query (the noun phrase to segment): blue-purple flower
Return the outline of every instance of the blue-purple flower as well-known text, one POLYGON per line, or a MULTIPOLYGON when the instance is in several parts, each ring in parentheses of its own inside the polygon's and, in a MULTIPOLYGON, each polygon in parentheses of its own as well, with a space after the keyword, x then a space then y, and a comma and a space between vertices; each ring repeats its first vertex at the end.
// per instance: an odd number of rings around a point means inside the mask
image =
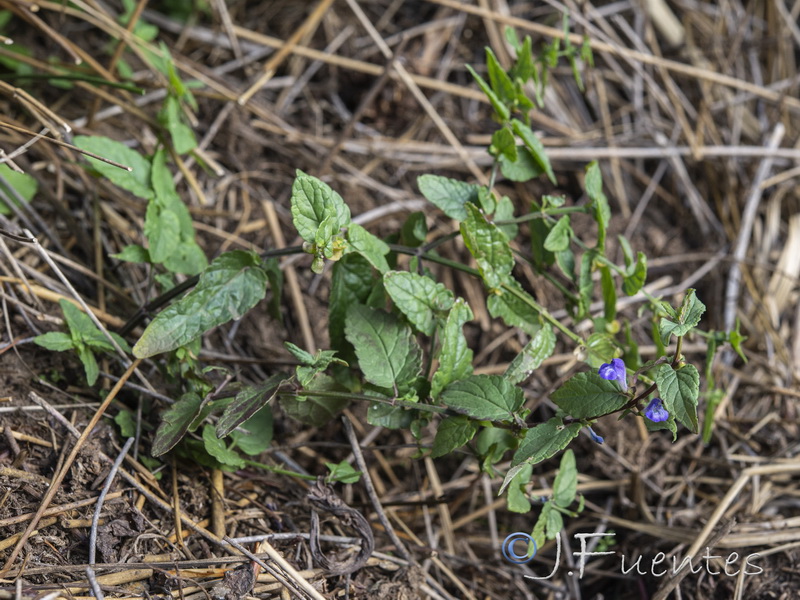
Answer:
POLYGON ((625 362, 619 358, 615 358, 609 363, 605 363, 601 365, 598 371, 599 375, 604 379, 618 382, 623 392, 626 392, 628 388, 625 362))
POLYGON ((604 442, 604 438, 595 433, 591 427, 587 427, 588 432, 590 436, 593 440, 594 441, 599 444, 603 444, 604 442))
POLYGON ((645 409, 645 416, 650 420, 654 422, 665 422, 669 417, 669 413, 663 405, 663 400, 657 397, 650 401, 650 402, 645 409))

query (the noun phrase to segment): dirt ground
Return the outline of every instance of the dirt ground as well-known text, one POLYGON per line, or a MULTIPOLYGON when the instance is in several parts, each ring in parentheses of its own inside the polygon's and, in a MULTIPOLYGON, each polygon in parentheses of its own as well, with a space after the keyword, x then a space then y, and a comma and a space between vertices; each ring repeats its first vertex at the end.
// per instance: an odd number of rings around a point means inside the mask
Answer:
MULTIPOLYGON (((295 2, 287 0, 32 3, 0 0, 2 33, 15 43, 0 47, 0 148, 39 183, 34 201, 0 217, 0 230, 19 236, 29 228, 48 253, 8 236, 0 237, 0 598, 313 598, 790 599, 800 595, 799 425, 800 125, 800 1, 624 1, 614 2, 398 0, 295 2), (489 107, 464 65, 485 69, 484 47, 490 44, 505 65, 512 54, 502 35, 505 25, 533 38, 535 49, 561 35, 562 13, 569 11, 571 31, 591 40, 595 64, 581 69, 586 86, 581 92, 566 63, 552 71, 544 107, 530 115, 553 163, 558 182, 496 183, 522 215, 541 194, 564 194, 571 205, 583 202, 585 164, 599 159, 613 213, 609 241, 623 234, 649 257, 648 292, 674 303, 692 286, 708 308, 700 328, 719 331, 739 320, 747 363, 725 346, 709 366, 703 337, 686 340, 683 353, 722 389, 709 443, 684 431, 677 441, 637 429, 633 419, 600 421, 601 446, 581 437, 574 446, 586 508, 525 567, 504 561, 499 548, 507 533, 531 530, 537 513, 513 514, 497 494, 503 476, 488 477, 466 450, 435 460, 420 457, 410 432, 371 427, 363 404, 346 408, 383 507, 408 554, 399 553, 361 484, 334 486, 342 501, 365 516, 375 536, 375 551, 363 567, 346 576, 322 568, 309 547, 311 482, 277 473, 274 468, 324 476, 326 464, 352 459, 352 446, 338 417, 322 427, 303 426, 275 408, 273 444, 256 459, 273 471, 253 466, 226 472, 204 466, 184 452, 150 459, 153 432, 180 387, 160 362, 145 360, 128 380, 124 364, 108 355, 100 361, 98 384, 89 388, 75 353, 51 352, 32 343, 33 336, 62 328, 57 298, 79 294, 114 332, 157 295, 149 268, 109 258, 128 244, 142 244, 146 202, 89 175, 74 149, 34 138, 44 126, 68 143, 74 135, 104 135, 150 154, 164 133, 157 119, 167 81, 143 59, 143 45, 118 43, 126 34, 117 18, 136 10, 156 43, 166 44, 183 81, 196 80, 197 111, 191 117, 202 159, 184 157, 176 182, 206 257, 239 248, 261 251, 298 244, 288 205, 296 168, 322 178, 342 195, 361 224, 382 237, 397 232, 411 211, 425 210, 431 237, 452 231, 454 223, 421 197, 415 179, 426 172, 472 181, 492 168, 486 149, 495 127, 489 107), (93 572, 87 575, 92 517, 104 484, 125 440, 116 417, 125 410, 138 423, 135 441, 102 505, 93 572), (81 445, 43 514, 37 514, 66 460, 110 392, 116 397, 81 445), (581 571, 581 534, 606 534, 608 554, 593 556, 581 571), (125 72, 144 95, 86 79, 118 80, 125 72), (693 553, 693 569, 674 574, 674 563, 693 553), (237 539, 262 565, 219 539, 237 539), (67 70, 79 80, 52 79, 67 70)), ((282 341, 326 349, 330 270, 314 276, 305 257, 285 259, 279 320, 268 315, 266 304, 205 336, 198 357, 203 365, 225 367, 236 383, 255 384, 294 363, 282 341)), ((502 373, 527 339, 489 316, 481 283, 469 276, 434 264, 435 276, 469 302, 476 317, 466 329, 477 373, 502 373)), ((523 384, 534 411, 575 365, 570 346, 560 340, 554 355, 523 384)), ((357 530, 326 516, 323 551, 344 560, 352 556, 357 530)), ((640 297, 620 307, 645 358, 656 356, 640 297)), ((528 268, 518 267, 518 279, 555 315, 566 314, 553 287, 528 268)), ((530 495, 547 496, 559 457, 536 465, 530 495)), ((437 248, 445 258, 469 263, 463 243, 437 248)), ((523 225, 517 247, 527 253, 531 231, 523 225)), ((578 235, 591 231, 592 223, 576 222, 578 235)), ((142 326, 126 336, 133 345, 142 326)))

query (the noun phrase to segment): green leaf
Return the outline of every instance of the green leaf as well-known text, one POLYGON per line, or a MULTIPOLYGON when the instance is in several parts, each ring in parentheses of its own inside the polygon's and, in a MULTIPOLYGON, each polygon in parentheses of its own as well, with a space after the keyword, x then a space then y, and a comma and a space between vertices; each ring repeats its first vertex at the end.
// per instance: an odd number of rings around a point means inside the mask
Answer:
POLYGON ((741 346, 742 343, 748 339, 748 337, 741 334, 740 329, 740 323, 738 319, 736 321, 735 329, 727 333, 729 342, 734 350, 742 359, 747 364, 747 359, 741 346))
MULTIPOLYGON (((38 186, 37 180, 33 177, 25 173, 19 173, 10 168, 7 164, 0 164, 0 175, 8 185, 4 183, 0 183, 0 192, 11 202, 17 202, 17 194, 27 202, 30 202, 33 197, 36 193, 38 186)), ((11 208, 7 207, 3 201, 0 201, 0 214, 8 215, 12 212, 11 208)))
POLYGON ((475 446, 477 454, 482 458, 482 465, 484 470, 490 473, 489 466, 497 463, 502 459, 506 451, 516 449, 518 440, 511 432, 505 429, 491 426, 484 427, 475 439, 475 446))
POLYGON ((286 379, 285 375, 278 373, 268 378, 265 382, 257 386, 245 388, 236 395, 232 403, 228 405, 217 423, 216 430, 216 435, 221 438, 227 436, 235 429, 250 419, 270 402, 278 392, 281 385, 286 379))
POLYGON ((314 364, 315 360, 313 355, 306 351, 300 348, 294 344, 288 341, 284 341, 284 345, 291 354, 299 361, 304 365, 310 366, 314 364))
POLYGON ((512 79, 519 80, 524 83, 532 78, 535 68, 533 63, 532 48, 532 41, 530 36, 526 36, 521 46, 515 47, 517 58, 515 63, 510 70, 509 75, 512 79))
POLYGON ((512 81, 497 59, 491 48, 486 47, 487 71, 492 89, 503 103, 508 105, 513 103, 516 95, 514 85, 512 81))
POLYGON ((659 330, 663 344, 667 344, 671 335, 680 336, 684 336, 693 328, 699 324, 702 316, 706 309, 705 305, 696 297, 695 290, 690 288, 687 292, 679 309, 676 313, 675 317, 665 317, 661 319, 659 326, 659 330))
POLYGON ((472 364, 473 352, 468 346, 462 330, 463 325, 473 319, 473 314, 469 306, 463 299, 459 298, 455 302, 448 315, 441 333, 441 347, 438 357, 439 365, 431 380, 431 396, 435 399, 439 397, 442 389, 452 382, 464 378, 472 373, 472 364))
POLYGON ((296 368, 297 381, 305 388, 317 374, 327 369, 330 364, 334 363, 347 366, 346 362, 336 358, 336 351, 328 351, 318 350, 313 356, 290 342, 285 341, 283 345, 303 364, 296 368))
POLYGON ((489 148, 489 152, 492 156, 505 158, 507 162, 514 164, 518 159, 518 155, 515 138, 513 132, 508 126, 504 126, 503 128, 499 129, 492 135, 491 144, 489 148))
POLYGON ((50 332, 37 336, 33 340, 34 343, 49 350, 56 351, 64 351, 72 349, 74 346, 74 342, 71 336, 62 332, 50 332))
POLYGON ((643 286, 646 280, 647 270, 647 259, 645 254, 640 251, 637 255, 636 261, 634 265, 628 269, 628 273, 623 279, 623 290, 627 296, 634 296, 643 286))
POLYGON ((354 346, 359 365, 366 380, 379 387, 388 389, 408 387, 420 372, 421 366, 421 351, 414 338, 410 328, 393 315, 358 304, 354 304, 347 311, 345 326, 346 339, 354 346))
POLYGON ((120 435, 124 438, 134 437, 136 433, 136 420, 132 411, 124 409, 121 409, 114 418, 114 421, 120 429, 120 435))
POLYGON ((524 291, 516 279, 511 279, 505 287, 512 287, 517 293, 513 293, 505 288, 502 292, 490 294, 487 299, 487 308, 490 314, 494 318, 500 317, 509 327, 517 327, 533 337, 539 329, 539 315, 534 307, 521 298, 530 298, 529 294, 524 291))
POLYGON ((567 449, 562 456, 558 473, 554 481, 553 488, 553 500, 556 505, 562 508, 568 508, 574 500, 577 493, 577 477, 578 475, 574 453, 571 449, 567 449))
POLYGON ((177 214, 167 209, 155 202, 151 202, 147 207, 144 229, 144 234, 147 238, 149 243, 149 253, 151 260, 155 263, 161 263, 168 259, 176 250, 180 241, 180 223, 177 214))
POLYGON ((442 284, 434 281, 428 277, 404 271, 391 271, 384 274, 383 280, 386 291, 392 299, 395 305, 408 319, 411 324, 419 331, 429 336, 433 335, 436 318, 453 306, 454 300, 453 293, 442 284))
MULTIPOLYGON (((255 456, 261 453, 268 448, 272 440, 273 434, 273 417, 271 408, 268 406, 264 406, 249 419, 242 424, 242 428, 246 430, 248 433, 241 432, 237 430, 231 431, 230 435, 237 448, 249 456, 255 456)), ((219 430, 219 424, 216 429, 219 430)))
POLYGON ((188 343, 214 327, 239 318, 264 298, 266 290, 266 273, 261 267, 261 260, 257 253, 237 250, 219 255, 200 276, 197 286, 180 300, 163 311, 148 325, 133 350, 135 357, 144 358, 175 349, 188 343))
POLYGON ((166 259, 163 264, 165 268, 174 273, 180 273, 190 275, 195 275, 207 268, 208 262, 204 253, 194 240, 192 234, 192 239, 188 240, 184 239, 178 245, 173 254, 166 259))
POLYGON ((588 355, 586 359, 587 364, 593 368, 598 368, 605 363, 610 363, 612 359, 617 357, 616 355, 617 347, 614 336, 610 334, 602 332, 597 332, 590 335, 585 344, 588 355))
MULTIPOLYGON (((494 219, 497 221, 510 220, 514 218, 514 204, 508 196, 502 196, 500 200, 497 203, 494 219)), ((519 228, 516 223, 510 223, 508 224, 498 225, 499 229, 504 233, 509 240, 513 239, 517 236, 519 228)))
POLYGON ((554 252, 564 251, 568 249, 573 232, 570 223, 569 215, 565 215, 561 217, 550 231, 544 242, 544 248, 549 251, 554 252))
POLYGON ((87 157, 88 162, 92 168, 118 186, 147 201, 154 196, 150 183, 150 163, 138 153, 121 143, 106 137, 98 136, 75 136, 73 142, 78 148, 95 154, 129 167, 131 171, 119 168, 96 159, 87 157))
POLYGON ((197 142, 192 130, 184 121, 178 98, 170 94, 164 101, 164 105, 158 116, 159 120, 166 128, 170 135, 174 149, 179 154, 184 154, 192 150, 197 147, 197 142))
POLYGON ((480 273, 487 286, 491 289, 497 289, 504 283, 510 280, 514 264, 514 260, 507 236, 493 223, 490 222, 472 202, 465 205, 467 212, 467 217, 461 224, 461 231, 465 244, 477 262, 480 273))
POLYGON ((500 169, 503 176, 512 181, 517 182, 526 182, 535 178, 542 174, 544 170, 539 164, 531 152, 524 146, 518 146, 516 149, 516 154, 513 160, 509 158, 507 154, 503 154, 499 158, 500 169))
MULTIPOLYGON (((381 402, 374 402, 369 405, 367 415, 367 422, 371 425, 391 429, 409 429, 414 421, 416 417, 415 411, 406 408, 402 406, 394 406, 381 402)), ((387 398, 386 396, 382 395, 380 397, 387 398)))
MULTIPOLYGON (((281 407, 288 416, 304 424, 315 427, 319 427, 328 423, 342 410, 349 404, 349 400, 344 398, 336 398, 313 396, 297 396, 283 395, 280 400, 281 407)), ((341 388, 332 377, 324 374, 318 374, 305 389, 309 391, 328 392, 335 391, 342 392, 341 388)))
POLYGON ((345 460, 338 463, 332 463, 326 462, 325 464, 329 471, 329 475, 325 477, 327 483, 335 482, 339 482, 347 484, 353 484, 358 482, 362 474, 361 472, 356 470, 345 460))
POLYGON ((274 319, 281 320, 281 303, 283 284, 283 273, 277 259, 273 257, 268 259, 261 264, 267 275, 269 282, 269 288, 271 292, 268 304, 268 314, 274 319))
POLYGON ((400 236, 400 243, 404 245, 416 248, 425 243, 428 233, 428 229, 425 214, 420 211, 410 214, 401 229, 400 236))
POLYGON ((473 375, 468 378, 456 381, 447 386, 441 394, 441 400, 447 406, 478 420, 505 421, 515 421, 516 412, 522 405, 524 401, 523 391, 499 375, 473 375))
POLYGON ((601 282, 601 287, 604 304, 604 318, 610 322, 616 318, 617 310, 616 306, 617 302, 617 297, 615 283, 610 268, 604 265, 600 268, 601 282))
POLYGON ((558 417, 554 417, 546 422, 527 430, 524 438, 512 460, 512 467, 506 475, 500 490, 500 494, 526 464, 535 465, 551 457, 564 448, 578 435, 583 425, 579 423, 573 423, 565 426, 558 417))
POLYGON ((465 65, 467 69, 473 77, 478 85, 487 97, 500 121, 505 122, 510 118, 510 113, 509 109, 492 89, 490 85, 469 65, 465 65))
POLYGON ((595 372, 586 372, 577 374, 569 379, 550 396, 551 400, 565 412, 574 418, 579 419, 589 418, 610 413, 622 408, 628 402, 628 397, 622 393, 617 382, 603 379, 595 372))
POLYGON ((527 495, 526 490, 527 486, 530 481, 533 469, 532 465, 525 465, 514 477, 508 487, 507 500, 507 504, 509 511, 521 514, 525 514, 531 511, 531 502, 527 495))
POLYGON ((93 337, 97 334, 102 335, 90 317, 73 303, 63 298, 58 301, 73 339, 77 341, 85 340, 93 337))
POLYGON ((202 409, 203 400, 197 393, 189 392, 182 395, 180 399, 167 409, 161 416, 161 422, 156 432, 151 449, 151 455, 156 457, 164 454, 173 448, 183 437, 194 420, 202 409))
POLYGON ((151 261, 148 250, 141 246, 135 244, 131 244, 124 247, 122 251, 118 253, 110 255, 111 257, 121 261, 139 263, 150 263, 151 261))
POLYGON ((348 228, 347 237, 352 249, 366 258, 373 267, 383 274, 390 270, 385 257, 391 250, 387 244, 356 223, 351 223, 348 228))
POLYGON ((434 440, 430 457, 437 458, 445 455, 462 446, 471 440, 474 436, 478 429, 478 424, 466 416, 460 415, 445 418, 439 425, 434 440))
POLYGON ((542 142, 530 128, 530 127, 518 120, 514 118, 512 125, 515 132, 520 138, 528 149, 536 162, 547 175, 550 181, 555 185, 557 182, 551 165, 542 142))
POLYGON ((551 327, 548 325, 540 328, 517 356, 512 361, 507 368, 503 376, 506 380, 515 385, 528 378, 533 371, 538 368, 545 359, 551 356, 555 348, 556 341, 556 337, 551 327))
POLYGON ((315 243, 318 229, 325 219, 331 217, 333 225, 333 233, 337 232, 342 228, 350 225, 350 211, 339 194, 322 181, 297 169, 297 175, 292 187, 291 209, 294 225, 300 235, 306 242, 315 243))
POLYGON ((697 411, 699 391, 699 373, 693 365, 688 364, 676 370, 669 364, 661 364, 655 372, 654 379, 665 407, 667 411, 694 433, 698 433, 698 422, 697 411))
POLYGON ((423 196, 430 202, 436 206, 450 218, 461 221, 467 218, 466 203, 477 204, 480 186, 441 176, 428 174, 417 177, 417 184, 423 196))
POLYGON ((593 161, 587 166, 585 182, 586 190, 587 194, 594 204, 595 210, 595 219, 598 225, 599 232, 598 237, 597 248, 602 252, 604 252, 607 227, 610 221, 610 208, 606 197, 602 189, 603 185, 601 172, 597 162, 593 161))
POLYGON ((332 348, 340 351, 340 355, 349 360, 352 355, 352 351, 345 341, 345 317, 348 307, 354 304, 366 304, 369 296, 375 286, 376 281, 373 270, 367 260, 359 254, 348 254, 334 264, 332 271, 331 289, 328 302, 329 308, 328 324, 330 343, 332 348))
POLYGON ((240 457, 238 453, 227 447, 224 441, 216 437, 213 425, 205 425, 203 428, 202 437, 205 450, 211 456, 218 461, 221 465, 239 469, 246 466, 245 461, 240 457))
POLYGON ((88 385, 93 386, 97 380, 99 373, 99 368, 92 350, 87 345, 81 344, 77 344, 76 349, 79 357, 84 367, 88 385))

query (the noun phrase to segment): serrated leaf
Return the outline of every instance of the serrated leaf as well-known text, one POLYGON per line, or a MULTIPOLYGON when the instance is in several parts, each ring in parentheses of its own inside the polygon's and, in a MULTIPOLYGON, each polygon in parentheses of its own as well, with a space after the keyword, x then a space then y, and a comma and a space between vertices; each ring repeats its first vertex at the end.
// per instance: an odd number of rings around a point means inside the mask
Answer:
POLYGON ((695 290, 689 288, 678 311, 675 312, 675 317, 666 317, 661 319, 659 327, 662 343, 667 344, 669 340, 670 335, 681 336, 686 335, 691 329, 699 324, 702 316, 706 309, 705 305, 696 297, 695 290))
POLYGON ((610 363, 612 359, 616 357, 617 346, 615 342, 615 338, 611 334, 597 332, 590 335, 585 344, 588 355, 586 361, 592 368, 598 368, 605 363, 610 363))
POLYGON ((249 456, 255 456, 261 453, 268 448, 272 440, 273 434, 273 417, 271 407, 267 405, 262 408, 246 421, 240 425, 247 433, 236 430, 232 430, 230 435, 237 448, 249 456))
MULTIPOLYGON (((307 425, 319 427, 329 422, 342 410, 349 404, 349 400, 342 398, 335 398, 316 396, 297 396, 283 395, 280 401, 281 407, 288 416, 307 425)), ((322 392, 343 391, 333 378, 324 374, 318 374, 307 387, 307 391, 318 391, 322 392)))
POLYGON ((387 244, 356 223, 351 223, 348 228, 347 237, 352 249, 366 258, 372 266, 382 274, 390 270, 385 257, 391 250, 387 244))
POLYGON ((201 272, 208 266, 208 261, 204 253, 200 247, 194 240, 192 234, 192 238, 188 240, 184 239, 180 242, 174 252, 165 260, 163 264, 165 268, 174 273, 179 273, 189 275, 195 275, 201 272))
POLYGON ((151 449, 151 455, 155 457, 162 455, 169 451, 181 440, 196 417, 201 411, 203 400, 199 395, 193 392, 187 392, 161 415, 161 422, 156 432, 151 449))
POLYGON ((155 202, 151 202, 147 207, 144 229, 144 234, 147 238, 149 243, 149 253, 151 260, 155 263, 161 263, 168 259, 176 250, 180 241, 180 223, 177 214, 167 209, 155 202))
POLYGON ((522 469, 527 464, 534 465, 551 457, 564 448, 578 435, 583 425, 579 423, 574 423, 565 426, 559 418, 554 417, 546 422, 527 430, 525 437, 521 443, 512 460, 512 467, 507 473, 501 488, 500 493, 522 469))
POLYGON ((465 65, 467 69, 473 77, 478 85, 487 97, 500 120, 504 122, 508 120, 510 116, 510 112, 508 108, 499 97, 492 89, 489 83, 488 83, 469 65, 465 65))
POLYGON ((322 223, 326 218, 331 217, 334 233, 350 224, 350 211, 340 195, 324 182, 297 169, 297 175, 292 186, 291 209, 294 225, 300 235, 306 242, 315 243, 317 231, 322 223))
POLYGON ((478 428, 477 423, 466 416, 462 415, 456 415, 442 420, 438 427, 433 443, 430 458, 437 458, 445 455, 462 446, 471 440, 474 436, 478 428))
POLYGON ((623 290, 627 296, 634 296, 643 286, 646 280, 647 270, 647 259, 645 254, 640 251, 637 255, 636 261, 634 265, 628 269, 628 273, 623 279, 623 290))
POLYGON ((526 493, 526 489, 532 474, 532 465, 525 465, 515 476, 508 486, 507 499, 507 506, 509 511, 521 514, 527 514, 531 509, 531 502, 526 493))
MULTIPOLYGON (((372 426, 390 429, 409 429, 416 417, 415 412, 404 407, 400 406, 394 406, 381 402, 374 402, 369 405, 367 415, 367 422, 372 426)), ((385 398, 387 396, 380 396, 385 398)))
POLYGON ((585 184, 587 194, 594 204, 595 212, 594 216, 597 223, 599 232, 598 237, 597 247, 602 252, 605 247, 606 232, 610 219, 610 208, 606 197, 602 189, 603 185, 601 172, 597 162, 593 161, 587 166, 585 184))
POLYGON ((391 271, 384 274, 384 287, 396 306, 408 319, 411 324, 419 331, 429 336, 433 335, 436 322, 436 317, 449 310, 453 306, 454 300, 453 293, 442 284, 438 283, 427 277, 404 271, 391 271))
POLYGON ((541 175, 544 171, 529 150, 524 146, 519 146, 516 150, 516 156, 514 160, 509 159, 507 155, 501 155, 499 158, 500 169, 503 176, 512 181, 517 182, 527 182, 541 175))
POLYGON ((562 456, 559 469, 553 485, 553 500, 556 505, 562 508, 567 508, 574 501, 577 491, 577 471, 574 453, 571 449, 567 449, 562 456))
POLYGON ((493 133, 491 140, 491 144, 489 148, 489 152, 492 156, 505 158, 508 162, 513 164, 517 161, 518 156, 515 138, 513 133, 509 127, 505 126, 493 133))
POLYGON ((577 373, 565 382, 562 386, 552 393, 550 397, 552 401, 567 414, 574 418, 579 419, 589 418, 610 413, 623 407, 629 399, 626 395, 621 392, 617 382, 603 379, 598 373, 592 372, 577 373))
POLYGON ((676 370, 669 364, 661 364, 655 372, 654 379, 659 391, 660 396, 667 411, 694 433, 698 433, 698 422, 697 411, 699 392, 699 373, 693 365, 688 364, 676 370))
POLYGON ((560 252, 569 249, 570 240, 573 234, 570 224, 570 220, 568 215, 563 215, 556 223, 547 236, 544 242, 544 248, 549 251, 554 252, 560 252))
POLYGON ((288 341, 284 341, 284 345, 291 354, 299 361, 304 365, 308 365, 309 366, 314 364, 314 356, 308 352, 300 348, 294 344, 288 341))
POLYGON ((467 203, 465 207, 467 211, 467 217, 461 224, 461 231, 465 244, 476 261, 483 280, 490 289, 496 289, 509 280, 514 266, 514 259, 506 235, 493 223, 489 222, 477 207, 471 203, 467 203))
POLYGON ((111 257, 121 261, 139 263, 150 263, 151 261, 148 250, 141 246, 135 244, 131 244, 124 247, 121 252, 110 255, 111 257))
POLYGON ((74 346, 74 342, 71 336, 62 332, 50 332, 37 336, 33 340, 33 342, 38 345, 49 350, 56 351, 64 351, 72 349, 74 346))
POLYGON ((510 279, 505 288, 511 287, 515 289, 517 293, 513 293, 507 289, 503 289, 501 293, 490 294, 487 299, 487 308, 490 314, 494 318, 500 317, 509 327, 517 327, 533 337, 539 329, 539 314, 532 306, 521 298, 531 296, 524 291, 516 279, 510 279))
POLYGON ((551 356, 555 348, 556 337, 551 327, 548 325, 540 328, 517 356, 512 361, 507 368, 503 376, 508 381, 515 385, 528 378, 532 372, 540 366, 545 359, 551 356))
POLYGON ((261 259, 256 253, 237 250, 219 255, 200 276, 197 286, 180 300, 163 311, 148 325, 133 350, 135 357, 144 358, 172 350, 188 343, 214 327, 239 318, 265 297, 267 273, 261 268, 261 259))
POLYGON ((285 375, 278 373, 270 377, 263 383, 257 386, 248 387, 238 393, 231 404, 226 407, 216 426, 216 435, 221 438, 227 436, 236 428, 250 419, 270 402, 276 395, 281 385, 286 379, 285 375))
POLYGON ((410 328, 393 315, 358 304, 354 304, 348 309, 345 322, 345 333, 347 340, 354 346, 359 365, 366 380, 379 387, 389 389, 406 387, 411 384, 419 373, 421 368, 421 350, 414 339, 410 328))
POLYGON ((466 203, 477 204, 480 186, 441 176, 427 174, 417 177, 417 186, 424 197, 430 202, 436 206, 450 218, 461 221, 467 218, 466 203))
POLYGON ((235 451, 228 448, 224 441, 216 437, 213 425, 206 425, 203 427, 202 438, 206 452, 222 465, 238 469, 243 468, 245 464, 244 460, 235 451))
MULTIPOLYGON (((345 345, 349 349, 345 339, 345 318, 348 307, 354 304, 366 304, 376 280, 372 268, 365 258, 359 254, 348 254, 334 264, 332 271, 331 289, 328 302, 329 308, 329 320, 328 324, 331 347, 341 352, 345 350, 345 345)), ((345 356, 347 361, 352 355, 352 350, 347 350, 345 356)))
POLYGON ((473 314, 469 306, 463 299, 458 298, 448 314, 441 332, 441 348, 438 356, 439 365, 431 381, 431 396, 435 399, 439 397, 442 389, 452 382, 472 374, 472 364, 473 352, 468 346, 462 328, 465 323, 473 319, 473 314))
POLYGON ((150 163, 140 154, 121 143, 106 137, 98 136, 74 136, 73 143, 80 149, 88 151, 131 168, 130 172, 93 158, 86 157, 92 168, 118 186, 147 201, 154 196, 150 182, 150 163))
POLYGON ((530 152, 536 162, 547 175, 548 179, 555 185, 557 182, 551 165, 542 142, 530 128, 524 123, 514 118, 512 125, 514 132, 518 135, 530 152))
POLYGON ((445 388, 441 395, 442 402, 447 406, 478 420, 505 421, 514 421, 516 411, 522 406, 524 399, 522 390, 512 384, 501 376, 495 375, 473 375, 468 378, 456 381, 445 388))
POLYGON ((486 50, 487 71, 492 89, 503 103, 508 105, 514 101, 515 93, 515 88, 513 82, 500 64, 494 52, 487 46, 486 50))

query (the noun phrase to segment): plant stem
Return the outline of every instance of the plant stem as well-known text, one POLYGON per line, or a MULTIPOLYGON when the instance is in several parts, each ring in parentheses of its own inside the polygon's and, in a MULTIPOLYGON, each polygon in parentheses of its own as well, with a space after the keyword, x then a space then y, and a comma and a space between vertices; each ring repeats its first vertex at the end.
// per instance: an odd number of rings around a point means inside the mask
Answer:
POLYGON ((246 465, 251 466, 275 473, 295 477, 301 479, 312 481, 316 481, 317 477, 310 475, 306 475, 278 467, 246 459, 242 459, 246 465))
POLYGON ((508 284, 501 284, 504 291, 512 294, 536 310, 542 317, 553 325, 579 345, 585 344, 582 338, 570 330, 551 315, 549 311, 530 297, 530 296, 521 292, 508 284))

